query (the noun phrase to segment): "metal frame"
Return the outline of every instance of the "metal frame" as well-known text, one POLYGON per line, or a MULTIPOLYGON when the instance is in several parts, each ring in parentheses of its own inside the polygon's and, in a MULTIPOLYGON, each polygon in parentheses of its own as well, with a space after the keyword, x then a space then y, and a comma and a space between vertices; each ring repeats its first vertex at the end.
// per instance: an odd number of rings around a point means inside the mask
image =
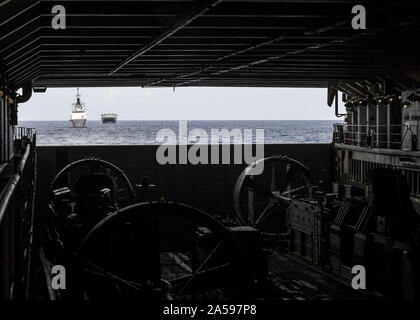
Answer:
POLYGON ((419 16, 414 14, 420 9, 418 1, 397 1, 385 4, 379 0, 361 1, 368 9, 369 25, 368 30, 352 30, 350 22, 352 1, 313 0, 303 1, 257 1, 215 0, 119 1, 113 0, 80 2, 67 0, 59 2, 67 9, 67 30, 52 30, 51 25, 53 0, 27 0, 19 2, 3 2, 0 20, 0 55, 11 88, 19 88, 25 81, 33 81, 35 85, 54 87, 89 86, 208 86, 327 87, 331 85, 354 96, 367 97, 366 80, 371 84, 378 81, 378 77, 396 79, 405 83, 410 82, 404 72, 420 67, 420 58, 414 47, 404 44, 416 42, 420 31, 419 16))

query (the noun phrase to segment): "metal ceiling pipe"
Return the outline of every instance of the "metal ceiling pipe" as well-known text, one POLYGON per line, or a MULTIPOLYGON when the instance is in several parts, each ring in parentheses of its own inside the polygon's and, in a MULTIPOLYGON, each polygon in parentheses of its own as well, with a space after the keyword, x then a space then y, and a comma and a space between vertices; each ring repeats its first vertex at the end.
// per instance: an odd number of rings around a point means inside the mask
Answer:
POLYGON ((22 94, 18 96, 17 96, 16 100, 18 104, 27 102, 31 97, 32 95, 32 83, 30 82, 26 82, 22 87, 22 94))

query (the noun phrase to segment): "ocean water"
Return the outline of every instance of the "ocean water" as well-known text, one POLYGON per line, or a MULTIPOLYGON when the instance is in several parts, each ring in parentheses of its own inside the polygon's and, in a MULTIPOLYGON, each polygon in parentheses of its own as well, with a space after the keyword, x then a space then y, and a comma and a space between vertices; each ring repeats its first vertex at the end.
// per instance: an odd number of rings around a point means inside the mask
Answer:
MULTIPOLYGON (((115 124, 103 124, 99 121, 89 121, 87 128, 72 128, 69 121, 20 121, 19 126, 37 128, 37 145, 126 145, 161 144, 156 141, 157 131, 164 129, 171 129, 179 137, 179 121, 119 121, 115 124)), ((332 141, 333 125, 337 120, 274 120, 260 121, 249 120, 245 121, 187 121, 188 131, 195 129, 204 129, 210 137, 212 129, 226 129, 231 130, 235 128, 240 129, 243 134, 243 129, 253 129, 253 142, 275 143, 328 143, 332 141), (264 141, 256 140, 256 129, 264 129, 264 141)))

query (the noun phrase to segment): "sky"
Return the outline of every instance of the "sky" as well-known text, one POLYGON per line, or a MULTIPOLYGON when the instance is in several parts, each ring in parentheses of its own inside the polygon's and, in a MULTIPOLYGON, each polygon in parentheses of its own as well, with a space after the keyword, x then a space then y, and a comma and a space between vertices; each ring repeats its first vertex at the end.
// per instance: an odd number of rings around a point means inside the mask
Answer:
MULTIPOLYGON (((327 107, 327 89, 311 88, 228 88, 206 87, 193 87, 171 88, 80 88, 81 98, 86 105, 88 120, 100 120, 100 114, 106 112, 113 112, 118 114, 118 120, 323 120, 336 119, 333 108, 327 107)), ((75 99, 76 88, 48 88, 46 93, 33 93, 32 97, 28 102, 19 105, 19 121, 35 121, 68 120, 70 116, 71 106, 75 99)), ((344 109, 341 103, 340 109, 344 109)))

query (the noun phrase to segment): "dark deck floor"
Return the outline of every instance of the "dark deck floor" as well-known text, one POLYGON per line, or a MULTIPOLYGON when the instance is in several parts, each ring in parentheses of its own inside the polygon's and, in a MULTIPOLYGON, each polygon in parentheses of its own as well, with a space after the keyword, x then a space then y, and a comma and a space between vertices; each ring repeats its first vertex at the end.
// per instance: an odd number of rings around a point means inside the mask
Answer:
POLYGON ((291 300, 365 300, 373 297, 351 288, 351 286, 316 268, 303 261, 299 258, 290 256, 286 253, 281 253, 275 250, 270 250, 268 257, 269 269, 268 284, 258 290, 258 299, 291 300))
MULTIPOLYGON (((369 295, 364 292, 354 290, 343 281, 321 270, 300 258, 275 250, 270 250, 268 254, 268 265, 269 271, 267 281, 257 287, 254 297, 258 300, 360 300, 373 299, 374 295, 369 295)), ((38 256, 34 264, 34 273, 31 289, 30 299, 49 299, 44 276, 38 256)))

